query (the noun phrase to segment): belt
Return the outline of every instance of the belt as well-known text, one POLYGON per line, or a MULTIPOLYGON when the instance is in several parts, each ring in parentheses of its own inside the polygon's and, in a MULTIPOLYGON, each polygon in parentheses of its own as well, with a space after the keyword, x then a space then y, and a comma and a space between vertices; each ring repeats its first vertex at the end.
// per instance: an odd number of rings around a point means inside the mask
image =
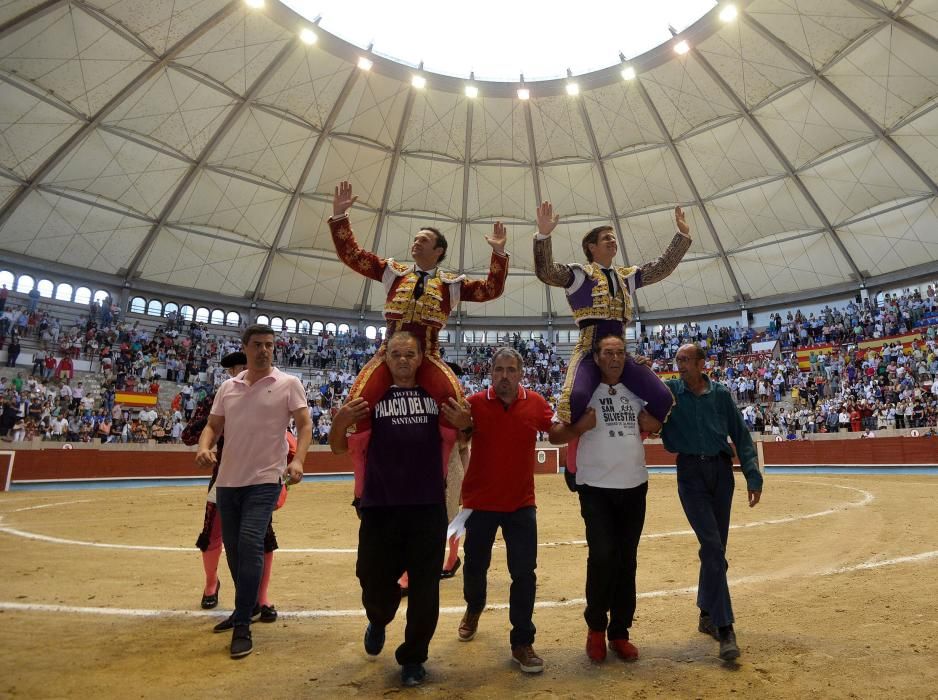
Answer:
POLYGON ((678 458, 691 461, 704 462, 710 462, 722 460, 727 457, 722 452, 715 455, 695 454, 679 453, 678 458))

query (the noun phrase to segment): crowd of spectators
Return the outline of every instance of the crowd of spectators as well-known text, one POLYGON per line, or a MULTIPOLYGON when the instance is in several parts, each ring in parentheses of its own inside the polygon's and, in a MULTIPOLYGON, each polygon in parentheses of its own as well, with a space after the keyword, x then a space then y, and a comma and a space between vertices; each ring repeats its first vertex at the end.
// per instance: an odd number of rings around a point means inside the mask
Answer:
MULTIPOLYGON (((936 313, 935 290, 930 284, 927 292, 880 296, 880 303, 851 301, 841 308, 824 307, 817 314, 798 311, 772 315, 769 326, 760 331, 740 326, 703 329, 694 323, 642 333, 635 351, 651 359, 653 370, 672 371, 671 360, 680 344, 697 341, 706 349, 711 379, 727 384, 751 430, 793 438, 812 433, 847 431, 869 433, 881 428, 934 428, 938 422, 938 351, 931 315, 936 313), (925 337, 918 344, 902 346, 895 339, 862 351, 856 343, 905 332, 918 327, 925 337), (779 339, 780 353, 765 355, 751 353, 754 341, 779 339), (795 349, 825 343, 832 349, 807 352, 807 367, 800 367, 795 349)), ((218 359, 239 347, 237 336, 212 334, 204 324, 183 320, 172 312, 152 333, 136 322, 120 320, 119 309, 108 302, 92 304, 88 313, 69 325, 62 324, 30 298, 28 305, 5 309, 0 316, 0 347, 33 337, 35 346, 31 371, 0 380, 0 434, 14 440, 42 439, 70 441, 177 441, 192 408, 225 377, 218 359), (159 392, 161 380, 182 385, 169 406, 137 410, 114 402, 117 391, 159 392), (94 372, 91 390, 75 378, 74 362, 80 359, 89 361, 94 372)), ((275 362, 286 370, 302 370, 314 425, 314 442, 326 444, 333 413, 344 401, 360 367, 375 353, 380 341, 356 334, 293 335, 283 331, 278 338, 275 362)), ((504 339, 524 357, 524 385, 557 404, 566 370, 565 359, 553 343, 512 334, 504 339)), ((461 349, 456 358, 467 394, 488 387, 492 356, 500 344, 474 344, 461 349)))
POLYGON ((697 342, 723 364, 738 356, 752 354, 752 343, 778 340, 782 351, 827 344, 841 345, 883 338, 908 332, 920 327, 925 329, 930 339, 935 338, 935 329, 930 322, 933 314, 938 315, 935 285, 928 285, 924 294, 918 289, 908 289, 901 293, 884 293, 871 296, 859 302, 852 300, 842 307, 826 305, 816 313, 797 310, 771 314, 766 327, 760 331, 737 323, 733 326, 702 327, 694 322, 679 326, 665 325, 660 330, 643 332, 637 343, 638 352, 655 360, 668 361, 674 357, 681 344, 697 342))

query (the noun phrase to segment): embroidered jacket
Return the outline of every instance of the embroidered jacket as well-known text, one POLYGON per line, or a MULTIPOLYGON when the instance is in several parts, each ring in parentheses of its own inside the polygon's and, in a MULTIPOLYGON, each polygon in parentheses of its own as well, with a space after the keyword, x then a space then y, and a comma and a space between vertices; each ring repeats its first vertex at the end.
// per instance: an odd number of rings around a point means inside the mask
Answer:
POLYGON ((576 323, 581 326, 586 322, 606 320, 620 321, 624 324, 630 322, 633 315, 632 296, 638 288, 664 279, 673 271, 691 245, 691 238, 676 233, 669 246, 658 259, 639 266, 613 266, 617 283, 616 295, 610 295, 608 281, 602 267, 596 263, 578 264, 558 264, 553 261, 551 237, 535 238, 534 245, 535 270, 537 277, 548 285, 564 287, 576 323))
POLYGON ((437 268, 429 274, 424 283, 424 291, 418 300, 413 298, 414 289, 420 277, 414 264, 406 265, 391 258, 383 258, 360 247, 355 238, 347 216, 329 219, 330 230, 339 258, 352 269, 370 279, 383 283, 386 295, 384 314, 388 327, 388 336, 394 330, 403 329, 410 330, 423 340, 435 343, 439 330, 444 327, 452 310, 460 301, 483 302, 497 298, 502 294, 508 270, 508 256, 492 253, 488 277, 484 280, 470 280, 466 276, 442 271, 437 268))

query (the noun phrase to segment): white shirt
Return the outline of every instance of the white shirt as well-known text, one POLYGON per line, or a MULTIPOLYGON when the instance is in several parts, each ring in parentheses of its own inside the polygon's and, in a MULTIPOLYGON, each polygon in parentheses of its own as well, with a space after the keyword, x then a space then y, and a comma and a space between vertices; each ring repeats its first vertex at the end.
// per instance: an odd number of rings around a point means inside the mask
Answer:
POLYGON ((621 383, 613 386, 601 383, 595 391, 588 405, 596 411, 596 427, 581 436, 577 449, 577 483, 601 488, 624 489, 637 487, 649 479, 638 423, 638 416, 645 403, 621 383))

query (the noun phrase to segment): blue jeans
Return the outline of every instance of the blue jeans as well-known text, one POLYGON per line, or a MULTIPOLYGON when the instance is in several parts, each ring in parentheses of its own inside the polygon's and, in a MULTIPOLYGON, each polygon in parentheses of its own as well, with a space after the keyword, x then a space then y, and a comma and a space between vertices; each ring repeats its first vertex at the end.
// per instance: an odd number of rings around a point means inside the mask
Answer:
POLYGON ((497 530, 501 527, 506 546, 508 568, 511 578, 509 598, 509 619, 511 623, 510 642, 512 647, 534 644, 536 629, 532 621, 536 589, 537 526, 535 506, 528 506, 512 512, 501 512, 474 510, 466 522, 466 532, 464 544, 465 565, 463 571, 464 595, 469 613, 478 613, 485 609, 487 592, 487 572, 491 562, 492 549, 497 530))
POLYGON ((730 458, 724 454, 704 461, 692 455, 677 455, 677 478, 679 498, 687 518, 698 539, 700 565, 697 604, 701 611, 709 613, 714 625, 721 626, 732 624, 734 620, 727 580, 728 563, 725 556, 735 480, 730 458))
POLYGON ((216 491, 217 506, 221 519, 222 536, 228 565, 235 587, 235 609, 231 619, 235 625, 250 625, 251 614, 256 603, 264 564, 264 543, 269 523, 281 489, 278 482, 240 487, 218 487, 216 491))

